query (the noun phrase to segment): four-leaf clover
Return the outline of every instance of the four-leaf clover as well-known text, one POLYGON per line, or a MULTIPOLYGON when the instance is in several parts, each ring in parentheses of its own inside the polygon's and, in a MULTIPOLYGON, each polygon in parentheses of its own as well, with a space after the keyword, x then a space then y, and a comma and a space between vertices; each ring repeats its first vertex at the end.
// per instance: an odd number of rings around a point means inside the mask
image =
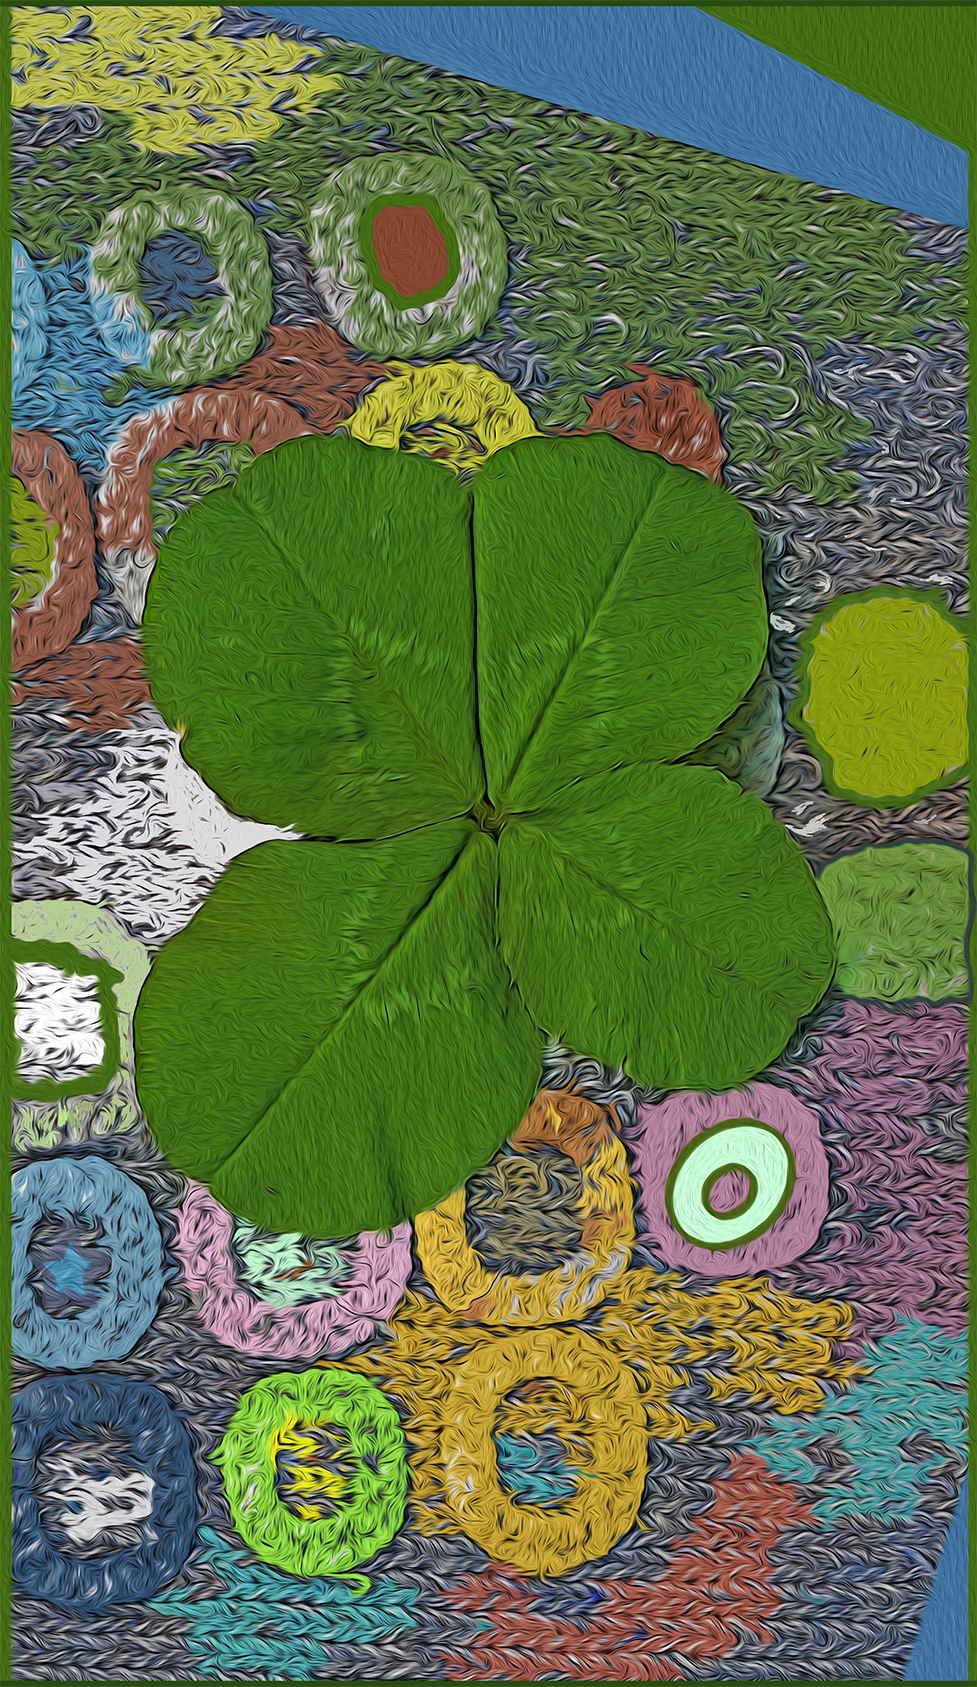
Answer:
POLYGON ((497 454, 467 486, 428 460, 336 436, 303 438, 260 457, 232 488, 213 494, 172 528, 151 581, 144 631, 150 689, 165 718, 183 731, 183 754, 233 812, 303 833, 302 841, 266 843, 234 861, 188 926, 156 956, 135 1020, 138 1093, 161 1150, 233 1212, 272 1231, 331 1237, 389 1228, 458 1189, 517 1127, 538 1085, 541 1044, 548 1035, 656 1087, 737 1087, 769 1063, 828 985, 834 964, 829 922, 806 861, 763 804, 711 768, 675 765, 730 716, 759 670, 768 639, 757 533, 742 507, 703 477, 603 435, 526 439, 497 454))

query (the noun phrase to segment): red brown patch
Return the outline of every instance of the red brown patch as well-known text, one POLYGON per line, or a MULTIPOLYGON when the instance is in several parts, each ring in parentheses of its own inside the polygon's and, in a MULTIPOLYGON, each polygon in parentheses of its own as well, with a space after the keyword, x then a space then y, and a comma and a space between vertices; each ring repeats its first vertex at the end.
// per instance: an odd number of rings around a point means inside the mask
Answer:
POLYGON ((634 448, 655 452, 678 464, 699 471, 718 484, 727 455, 715 416, 695 384, 686 378, 665 377, 644 366, 630 366, 645 379, 610 389, 597 400, 587 398, 591 414, 580 432, 609 431, 634 448))
POLYGON ((141 647, 134 640, 119 639, 78 644, 59 654, 33 664, 22 671, 13 684, 13 700, 15 704, 27 702, 34 696, 53 697, 66 706, 66 721, 70 728, 96 732, 124 728, 132 716, 151 701, 144 671, 141 647))
POLYGON ((381 277, 403 298, 407 299, 436 288, 448 274, 449 262, 445 239, 425 207, 416 205, 387 205, 377 213, 372 222, 372 243, 381 277))
POLYGON ((755 1454, 733 1453, 727 1475, 715 1481, 713 1505, 693 1522, 685 1546, 656 1578, 647 1582, 613 1578, 602 1583, 600 1601, 584 1619, 561 1619, 541 1610, 538 1595, 525 1579, 499 1565, 466 1579, 446 1596, 453 1609, 490 1620, 494 1627, 470 1641, 464 1651, 441 1652, 441 1666, 448 1678, 470 1680, 536 1680, 545 1675, 583 1681, 688 1679, 667 1653, 673 1651, 696 1661, 722 1659, 734 1651, 744 1629, 770 1645, 774 1637, 766 1623, 788 1598, 777 1584, 778 1568, 769 1555, 783 1534, 811 1528, 816 1522, 791 1485, 775 1478, 755 1454))

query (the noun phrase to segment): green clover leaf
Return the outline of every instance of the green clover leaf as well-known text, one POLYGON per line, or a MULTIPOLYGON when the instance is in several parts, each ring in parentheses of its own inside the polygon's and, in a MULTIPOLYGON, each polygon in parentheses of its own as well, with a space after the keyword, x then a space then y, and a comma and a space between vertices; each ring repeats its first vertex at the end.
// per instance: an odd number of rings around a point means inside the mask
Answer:
POLYGON ((761 666, 767 638, 757 533, 739 504, 704 478, 602 435, 524 440, 497 454, 467 486, 429 461, 336 436, 304 438, 260 457, 237 481, 181 517, 165 542, 151 583, 143 634, 151 691, 191 763, 233 812, 303 832, 302 842, 264 844, 233 862, 187 927, 156 956, 135 1019, 138 1094, 160 1149, 232 1211, 271 1231, 333 1237, 389 1228, 458 1189, 516 1128, 538 1086, 540 1042, 549 1034, 657 1088, 740 1086, 775 1057, 830 982, 834 961, 830 923, 806 861, 763 804, 710 767, 672 765, 711 737, 741 701, 761 666))

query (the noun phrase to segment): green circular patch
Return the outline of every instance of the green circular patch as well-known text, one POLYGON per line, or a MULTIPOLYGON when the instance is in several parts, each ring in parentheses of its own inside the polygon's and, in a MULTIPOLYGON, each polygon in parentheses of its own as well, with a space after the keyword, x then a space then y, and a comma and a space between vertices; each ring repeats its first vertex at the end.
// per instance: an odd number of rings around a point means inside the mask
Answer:
POLYGON ((14 609, 24 607, 36 599, 50 582, 54 574, 56 540, 59 530, 58 523, 44 514, 16 475, 9 475, 12 531, 11 544, 12 599, 14 609))
POLYGON ((16 1078, 13 1088, 16 1099, 13 1146, 20 1151, 52 1148, 64 1141, 77 1141, 131 1129, 138 1117, 133 1071, 132 1014, 149 970, 149 953, 107 909, 58 897, 48 901, 24 901, 13 904, 11 919, 15 963, 47 962, 69 976, 90 976, 97 980, 100 1031, 104 1050, 102 1062, 75 1081, 30 1083, 16 1078))
POLYGON ((256 348, 273 312, 272 279, 267 246, 250 213, 225 193, 185 188, 168 198, 158 194, 137 194, 108 214, 92 254, 92 290, 114 294, 123 309, 136 314, 150 335, 150 366, 139 374, 145 386, 181 388, 206 383, 237 368, 256 348), (152 313, 142 299, 140 261, 150 241, 171 230, 181 230, 198 242, 217 268, 223 295, 213 298, 172 329, 155 326, 152 313))
POLYGON ((789 716, 822 764, 823 783, 832 794, 867 807, 901 807, 963 778, 968 758, 967 717, 968 652, 964 624, 951 614, 938 592, 877 588, 835 598, 801 636, 800 692, 789 716))
POLYGON ((749 1119, 733 1119, 704 1131, 691 1140, 674 1162, 666 1185, 665 1202, 672 1225, 690 1244, 714 1250, 737 1248, 763 1234, 785 1210, 797 1177, 793 1152, 785 1137, 771 1127, 749 1119), (734 1209, 719 1210, 711 1203, 715 1187, 725 1175, 738 1172, 746 1176, 749 1192, 734 1209))
POLYGON ((847 994, 861 998, 891 1000, 918 997, 936 1000, 967 995, 969 987, 964 943, 969 911, 968 857, 965 851, 948 846, 907 843, 895 847, 869 848, 830 863, 820 874, 819 887, 836 932, 839 960, 835 983, 847 994))
POLYGON ((255 1384, 242 1398, 213 1460, 221 1467, 226 1495, 236 1529, 257 1558, 301 1576, 338 1575, 368 1560, 394 1537, 404 1518, 408 1478, 405 1440, 396 1408, 373 1381, 338 1368, 272 1375, 255 1384), (278 1496, 280 1455, 290 1445, 297 1447, 317 1429, 340 1430, 349 1477, 322 1473, 339 1502, 325 1518, 314 1503, 301 1508, 311 1515, 300 1516, 278 1496))
POLYGON ((309 246, 318 291, 335 326, 358 347, 379 358, 440 356, 480 333, 496 310, 508 273, 507 244, 488 191, 469 172, 445 158, 413 153, 387 155, 349 164, 335 176, 310 214, 309 246), (384 226, 386 218, 402 212, 401 227, 384 226))

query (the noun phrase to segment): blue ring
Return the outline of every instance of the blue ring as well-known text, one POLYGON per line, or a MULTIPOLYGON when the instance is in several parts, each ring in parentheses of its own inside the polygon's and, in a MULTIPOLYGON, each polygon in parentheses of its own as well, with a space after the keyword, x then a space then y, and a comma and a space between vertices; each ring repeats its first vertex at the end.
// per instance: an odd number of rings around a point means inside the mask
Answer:
POLYGON ((65 1157, 31 1163, 12 1177, 13 1231, 11 1249, 12 1283, 12 1347, 17 1356, 49 1369, 81 1370, 96 1361, 127 1356, 153 1321, 163 1284, 163 1248, 158 1226, 145 1192, 108 1160, 91 1156, 80 1159, 65 1157), (76 1319, 57 1319, 45 1312, 30 1288, 29 1242, 38 1223, 51 1212, 69 1219, 82 1214, 101 1219, 112 1258, 109 1274, 99 1299, 76 1319))
POLYGON ((195 1469, 189 1433, 162 1393, 145 1382, 91 1373, 83 1377, 64 1376, 40 1379, 18 1394, 12 1402, 12 1579, 22 1592, 65 1609, 95 1613, 120 1603, 145 1600, 180 1571, 193 1545, 196 1521, 195 1469), (129 1440, 134 1462, 153 1480, 152 1513, 141 1527, 139 1544, 89 1559, 75 1558, 53 1545, 42 1524, 37 1490, 38 1466, 45 1447, 53 1440, 85 1439, 96 1429, 113 1431, 129 1440))

